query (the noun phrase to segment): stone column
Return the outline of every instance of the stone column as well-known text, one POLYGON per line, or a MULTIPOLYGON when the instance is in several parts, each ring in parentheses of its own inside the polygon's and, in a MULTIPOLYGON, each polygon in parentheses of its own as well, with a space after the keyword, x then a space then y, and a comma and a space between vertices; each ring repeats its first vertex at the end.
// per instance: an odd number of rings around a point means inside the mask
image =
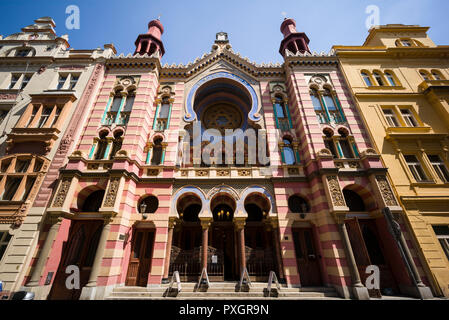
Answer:
POLYGON ((234 218, 234 225, 238 235, 238 245, 240 257, 240 274, 246 267, 246 262, 245 241, 245 237, 244 232, 245 222, 246 218, 234 218))
POLYGON ((211 224, 211 218, 200 218, 201 222, 202 232, 202 248, 201 257, 202 271, 205 267, 207 271, 208 241, 208 235, 209 227, 211 224))
POLYGON ((356 260, 355 259, 350 241, 346 226, 344 222, 344 217, 341 216, 337 218, 337 222, 339 227, 340 234, 342 238, 345 252, 349 266, 351 277, 352 283, 353 293, 358 300, 369 300, 369 294, 367 288, 362 284, 359 272, 357 268, 356 260))
POLYGON ((39 286, 40 279, 51 249, 54 241, 59 230, 62 221, 62 217, 51 217, 50 220, 51 226, 44 244, 39 256, 38 261, 33 271, 32 276, 30 281, 27 285, 27 287, 32 287, 39 286))
POLYGON ((171 251, 172 245, 174 228, 177 222, 177 218, 171 218, 169 219, 168 228, 168 235, 166 251, 165 260, 164 271, 163 276, 162 283, 168 283, 168 276, 170 264, 171 251))
POLYGON ((97 283, 97 279, 100 272, 101 264, 106 246, 107 238, 108 237, 111 225, 110 224, 111 220, 109 219, 105 219, 103 229, 100 237, 96 252, 93 266, 90 275, 88 282, 86 286, 87 287, 95 287, 97 283))

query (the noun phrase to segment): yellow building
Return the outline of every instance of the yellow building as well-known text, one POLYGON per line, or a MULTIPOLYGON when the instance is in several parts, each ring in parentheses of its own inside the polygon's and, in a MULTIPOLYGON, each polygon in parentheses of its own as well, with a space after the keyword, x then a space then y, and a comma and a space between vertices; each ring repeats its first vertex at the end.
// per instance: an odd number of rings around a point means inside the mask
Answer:
POLYGON ((342 71, 350 87, 357 106, 374 142, 376 147, 389 171, 391 181, 404 209, 405 219, 399 217, 405 228, 410 226, 416 239, 407 239, 416 243, 419 251, 421 269, 427 276, 427 281, 436 296, 449 296, 449 170, 448 153, 449 139, 449 46, 436 46, 427 34, 428 27, 395 24, 376 27, 371 29, 363 46, 334 46, 340 62, 342 71))

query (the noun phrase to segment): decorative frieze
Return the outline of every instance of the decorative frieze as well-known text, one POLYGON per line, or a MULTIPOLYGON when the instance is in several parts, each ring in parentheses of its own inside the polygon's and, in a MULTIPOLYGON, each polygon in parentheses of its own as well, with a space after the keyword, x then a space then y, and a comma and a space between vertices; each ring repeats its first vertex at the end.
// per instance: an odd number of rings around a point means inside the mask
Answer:
POLYGON ((338 180, 337 176, 327 176, 328 185, 329 187, 329 191, 331 196, 332 202, 334 206, 344 206, 346 205, 341 190, 338 180))
POLYGON ((104 202, 103 206, 106 207, 114 207, 120 183, 120 177, 115 177, 117 178, 111 178, 111 180, 109 184, 109 186, 104 202))
POLYGON ((386 176, 382 175, 377 175, 376 178, 380 191, 385 202, 387 206, 398 206, 398 204, 393 193, 387 180, 386 176))
POLYGON ((54 204, 53 202, 53 207, 62 207, 64 203, 71 184, 72 178, 63 178, 63 179, 60 185, 58 192, 55 197, 54 204))

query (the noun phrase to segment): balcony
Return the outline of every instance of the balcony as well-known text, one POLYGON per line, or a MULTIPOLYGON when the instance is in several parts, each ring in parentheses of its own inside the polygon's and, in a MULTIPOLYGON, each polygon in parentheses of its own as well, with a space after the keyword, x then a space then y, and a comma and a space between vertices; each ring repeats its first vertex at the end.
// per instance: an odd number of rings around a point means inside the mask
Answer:
POLYGON ((127 124, 129 120, 130 112, 121 112, 119 116, 119 118, 116 123, 115 121, 117 116, 117 112, 111 112, 108 112, 105 119, 103 123, 103 125, 110 126, 114 124, 123 126, 127 124))
POLYGON ((156 124, 154 130, 157 131, 163 131, 167 129, 167 119, 165 118, 159 118, 161 119, 157 119, 156 124))
POLYGON ((316 111, 317 118, 319 123, 322 124, 339 124, 344 123, 346 122, 339 112, 329 112, 329 119, 327 115, 324 111, 316 111))
POLYGON ((418 89, 419 92, 424 92, 428 90, 436 89, 443 90, 446 92, 448 91, 449 87, 449 80, 426 80, 419 84, 418 89))
POLYGON ((292 128, 290 128, 290 124, 288 119, 278 119, 278 121, 279 129, 284 132, 284 131, 288 131, 292 128))
POLYGON ((110 125, 114 124, 117 113, 118 112, 108 112, 104 121, 103 124, 104 125, 110 126, 110 125))

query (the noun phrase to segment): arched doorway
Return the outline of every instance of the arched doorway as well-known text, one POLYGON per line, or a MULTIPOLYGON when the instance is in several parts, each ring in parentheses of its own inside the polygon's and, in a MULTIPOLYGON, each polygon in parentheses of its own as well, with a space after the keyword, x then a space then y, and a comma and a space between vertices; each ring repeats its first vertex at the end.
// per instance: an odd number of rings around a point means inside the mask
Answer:
POLYGON ((370 216, 369 209, 372 209, 371 195, 365 195, 363 199, 356 190, 352 190, 355 186, 350 187, 343 190, 345 201, 351 213, 361 216, 345 220, 345 223, 353 252, 362 283, 366 283, 366 279, 370 275, 366 273, 366 268, 370 265, 374 265, 378 267, 380 272, 380 289, 374 289, 368 290, 371 297, 380 297, 383 295, 389 295, 398 294, 400 291, 393 272, 406 273, 399 265, 391 265, 390 261, 385 257, 393 251, 397 251, 395 243, 390 243, 388 232, 384 232, 383 228, 379 228, 380 220, 384 219, 383 217, 375 219, 370 216))
POLYGON ((244 206, 247 216, 245 228, 245 249, 246 267, 251 278, 256 281, 266 281, 270 271, 276 271, 279 276, 279 264, 274 263, 276 260, 274 246, 274 239, 272 229, 267 219, 271 206, 270 202, 265 195, 258 193, 254 193, 248 195, 245 199, 244 206))
POLYGON ((210 229, 210 246, 208 254, 208 275, 214 280, 229 281, 238 279, 237 247, 235 243, 235 233, 233 221, 234 214, 236 207, 236 202, 229 194, 222 192, 224 193, 219 193, 212 198, 210 206, 213 216, 213 222, 210 229))
POLYGON ((198 195, 191 193, 187 193, 178 198, 176 208, 181 222, 174 231, 170 259, 169 275, 171 275, 176 271, 180 272, 181 281, 197 281, 201 271, 201 256, 202 234, 201 224, 198 216, 202 208, 202 202, 198 195))
MULTIPOLYGON (((81 290, 88 282, 94 261, 103 226, 103 220, 73 220, 71 223, 67 242, 63 246, 60 263, 58 267, 53 285, 49 295, 47 299, 64 300, 78 300, 81 294, 81 290), (77 266, 80 278, 79 289, 68 289, 66 285, 66 278, 71 274, 66 273, 67 266, 77 266)), ((97 190, 90 193, 79 205, 81 212, 86 212, 93 213, 98 212, 103 200, 104 194, 104 190, 97 190)))

